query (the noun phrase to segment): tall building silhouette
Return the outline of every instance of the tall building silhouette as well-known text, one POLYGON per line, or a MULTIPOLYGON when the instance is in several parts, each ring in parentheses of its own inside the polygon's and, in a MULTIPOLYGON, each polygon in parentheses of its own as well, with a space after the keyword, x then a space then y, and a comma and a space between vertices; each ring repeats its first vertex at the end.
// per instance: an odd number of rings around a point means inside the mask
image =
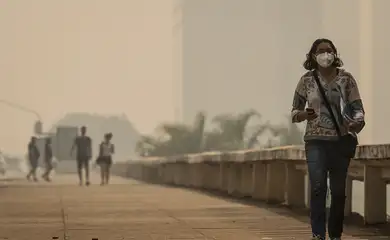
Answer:
POLYGON ((302 64, 311 44, 316 38, 325 37, 332 39, 338 48, 347 70, 351 71, 359 83, 367 114, 367 125, 361 136, 361 143, 390 142, 390 131, 387 127, 387 120, 390 116, 390 108, 386 108, 385 102, 389 101, 388 93, 390 85, 387 81, 390 51, 390 28, 385 25, 389 19, 387 11, 390 7, 390 0, 297 0, 292 1, 274 0, 175 0, 173 14, 173 60, 177 102, 177 120, 192 121, 197 111, 204 110, 210 115, 226 112, 239 112, 249 108, 254 108, 263 114, 264 118, 274 121, 282 121, 284 115, 289 114, 293 92, 300 75, 304 72, 302 64))
POLYGON ((177 118, 187 122, 192 121, 197 111, 204 110, 210 115, 229 112, 240 112, 250 108, 255 108, 267 118, 281 118, 289 112, 292 96, 292 92, 302 72, 301 65, 313 39, 319 36, 320 17, 313 11, 308 11, 304 8, 316 9, 320 3, 316 1, 298 0, 292 1, 275 0, 271 1, 263 0, 215 0, 211 1, 203 0, 186 0, 175 2, 173 11, 174 73, 177 90, 177 118))
POLYGON ((324 35, 334 39, 340 50, 341 56, 345 63, 345 67, 352 72, 358 83, 366 111, 366 120, 367 124, 364 130, 360 135, 361 143, 390 143, 390 130, 387 126, 390 115, 390 109, 385 105, 390 100, 389 93, 390 83, 388 79, 389 74, 387 69, 390 63, 388 56, 390 55, 390 48, 388 44, 390 39, 390 29, 387 25, 390 19, 388 12, 390 8, 390 2, 386 0, 345 0, 341 1, 333 0, 328 1, 322 0, 322 26, 324 35))

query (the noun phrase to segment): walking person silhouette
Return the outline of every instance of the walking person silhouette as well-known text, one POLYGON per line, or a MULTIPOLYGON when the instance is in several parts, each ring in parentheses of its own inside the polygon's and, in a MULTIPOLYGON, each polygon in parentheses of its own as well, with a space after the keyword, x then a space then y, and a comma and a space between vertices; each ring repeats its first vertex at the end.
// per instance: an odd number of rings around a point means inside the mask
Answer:
POLYGON ((88 187, 90 185, 89 172, 89 162, 92 156, 92 142, 91 138, 86 135, 87 128, 84 126, 81 127, 81 135, 76 137, 73 144, 71 150, 72 154, 75 147, 76 149, 77 171, 78 171, 79 181, 80 186, 84 185, 83 184, 83 178, 82 169, 86 170, 85 171, 85 183, 88 187))
POLYGON ((45 153, 44 157, 45 165, 45 171, 42 177, 44 180, 49 182, 51 181, 50 176, 51 171, 53 168, 53 162, 52 164, 53 158, 53 153, 52 149, 51 140, 50 138, 47 138, 45 144, 45 153))
POLYGON ((110 174, 110 170, 112 163, 112 155, 114 154, 115 150, 114 144, 110 143, 113 136, 112 133, 108 133, 104 135, 104 141, 100 144, 99 151, 99 155, 96 162, 100 166, 101 170, 101 185, 104 185, 109 183, 110 174))
POLYGON ((30 141, 28 145, 28 158, 30 166, 30 170, 26 177, 30 181, 32 176, 34 182, 38 181, 38 180, 36 176, 36 172, 38 165, 40 154, 39 150, 36 144, 37 138, 33 136, 30 141))

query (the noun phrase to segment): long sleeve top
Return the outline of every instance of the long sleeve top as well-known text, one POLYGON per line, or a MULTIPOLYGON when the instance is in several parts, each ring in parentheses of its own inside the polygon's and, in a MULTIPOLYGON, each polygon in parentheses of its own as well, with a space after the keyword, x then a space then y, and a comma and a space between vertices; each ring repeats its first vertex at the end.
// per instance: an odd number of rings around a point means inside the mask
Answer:
MULTIPOLYGON (((307 122, 304 140, 337 140, 338 138, 337 131, 327 108, 323 101, 312 71, 309 71, 302 76, 297 85, 294 96, 291 114, 292 122, 298 122, 297 116, 299 112, 304 111, 306 105, 311 108, 317 113, 318 117, 307 122)), ((340 128, 341 134, 344 135, 348 133, 347 125, 348 123, 347 119, 355 121, 359 123, 359 126, 355 133, 359 133, 365 125, 363 104, 360 95, 357 84, 353 76, 348 72, 343 69, 339 69, 337 76, 333 81, 327 82, 318 74, 320 82, 324 90, 340 128)))

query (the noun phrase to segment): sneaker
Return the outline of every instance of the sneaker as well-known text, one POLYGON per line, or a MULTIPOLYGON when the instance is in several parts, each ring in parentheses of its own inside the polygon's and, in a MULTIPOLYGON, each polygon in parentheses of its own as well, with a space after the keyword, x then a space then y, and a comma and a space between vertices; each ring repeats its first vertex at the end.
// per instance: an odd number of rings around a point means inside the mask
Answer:
POLYGON ((86 186, 89 186, 90 184, 90 182, 88 180, 86 183, 86 186))
POLYGON ((325 240, 325 238, 323 238, 320 236, 314 236, 310 239, 313 240, 325 240))

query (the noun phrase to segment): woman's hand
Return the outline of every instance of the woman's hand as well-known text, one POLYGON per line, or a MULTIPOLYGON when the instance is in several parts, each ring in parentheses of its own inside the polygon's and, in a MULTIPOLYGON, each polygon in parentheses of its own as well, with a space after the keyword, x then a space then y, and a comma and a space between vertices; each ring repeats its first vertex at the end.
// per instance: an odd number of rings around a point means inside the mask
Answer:
POLYGON ((304 121, 305 120, 310 121, 317 118, 318 116, 319 115, 315 112, 314 112, 303 111, 299 113, 298 118, 300 121, 304 121))
POLYGON ((360 123, 358 122, 349 122, 348 125, 348 131, 352 132, 356 132, 360 127, 360 123))
POLYGON ((307 113, 306 120, 310 121, 317 118, 318 116, 319 115, 315 112, 311 112, 313 113, 305 111, 306 115, 307 113))

